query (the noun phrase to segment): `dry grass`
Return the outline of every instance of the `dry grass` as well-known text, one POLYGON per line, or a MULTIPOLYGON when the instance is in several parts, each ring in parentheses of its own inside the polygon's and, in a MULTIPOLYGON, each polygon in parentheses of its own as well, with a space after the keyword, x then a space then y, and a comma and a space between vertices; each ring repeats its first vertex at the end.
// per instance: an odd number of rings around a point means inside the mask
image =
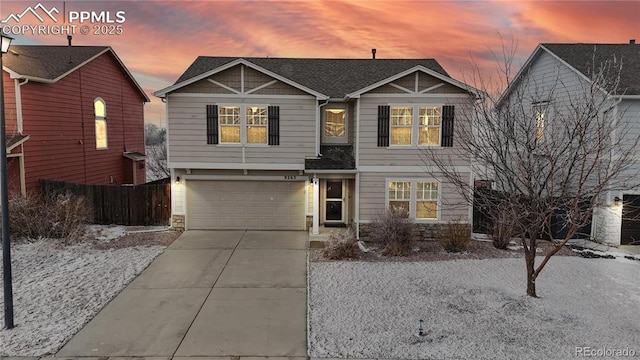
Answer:
MULTIPOLYGON (((524 258, 524 252, 521 248, 517 249, 508 249, 504 250, 496 249, 491 242, 472 240, 464 252, 455 253, 451 253, 444 250, 438 241, 417 241, 409 254, 405 256, 385 256, 381 247, 376 247, 376 244, 368 243, 365 245, 371 250, 367 253, 360 252, 359 261, 380 262, 390 261, 399 262, 449 261, 450 260, 473 259, 508 258, 524 258)), ((330 259, 324 258, 320 250, 309 250, 310 258, 311 261, 331 261, 330 259)), ((538 244, 539 254, 542 255, 553 245, 547 241, 540 241, 538 244)), ((556 256, 578 256, 577 254, 564 246, 556 256)))
POLYGON ((343 229, 332 232, 322 251, 323 256, 328 259, 335 260, 353 259, 358 258, 359 251, 357 245, 355 233, 353 229, 343 229))
POLYGON ((415 236, 418 230, 414 222, 409 218, 408 213, 405 209, 391 209, 383 213, 378 214, 370 225, 369 236, 370 241, 381 245, 385 254, 389 256, 400 256, 409 254, 413 246, 415 236))
POLYGON ((61 239, 68 241, 74 241, 81 238, 84 232, 85 224, 89 221, 90 210, 88 205, 83 197, 65 194, 58 195, 29 195, 25 197, 19 197, 9 200, 9 206, 10 226, 12 234, 18 237, 36 239, 40 238, 61 239))
POLYGON ((163 230, 165 231, 143 232, 136 232, 128 233, 116 239, 108 241, 93 241, 93 246, 98 249, 115 249, 139 246, 147 246, 154 245, 169 246, 178 237, 182 234, 182 232, 173 230, 163 230))

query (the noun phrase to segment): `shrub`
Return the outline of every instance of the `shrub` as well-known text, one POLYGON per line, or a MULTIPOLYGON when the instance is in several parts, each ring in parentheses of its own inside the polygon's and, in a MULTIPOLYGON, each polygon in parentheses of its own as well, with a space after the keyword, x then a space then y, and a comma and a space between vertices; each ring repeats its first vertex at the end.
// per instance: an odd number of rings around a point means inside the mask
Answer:
POLYGON ((41 238, 48 238, 72 240, 82 236, 84 232, 84 226, 89 220, 89 209, 84 198, 77 196, 64 194, 46 196, 32 195, 10 199, 9 204, 10 228, 13 235, 36 239, 41 238))
POLYGON ((440 234, 440 243, 447 252, 461 252, 466 250, 471 239, 471 226, 467 223, 463 223, 459 221, 451 221, 442 227, 440 234))
POLYGON ((500 209, 497 213, 495 219, 493 220, 493 224, 491 236, 494 247, 500 249, 506 249, 509 244, 511 239, 516 233, 516 229, 512 217, 508 214, 506 210, 500 209))
POLYGON ((341 230, 332 232, 322 251, 323 256, 328 259, 334 260, 351 259, 358 257, 358 251, 355 233, 353 229, 341 229, 341 230))
POLYGON ((412 249, 414 240, 418 230, 416 225, 408 216, 408 212, 404 209, 392 209, 384 213, 379 214, 370 225, 370 229, 369 238, 374 242, 381 244, 383 247, 383 255, 392 256, 401 256, 410 253, 412 249))

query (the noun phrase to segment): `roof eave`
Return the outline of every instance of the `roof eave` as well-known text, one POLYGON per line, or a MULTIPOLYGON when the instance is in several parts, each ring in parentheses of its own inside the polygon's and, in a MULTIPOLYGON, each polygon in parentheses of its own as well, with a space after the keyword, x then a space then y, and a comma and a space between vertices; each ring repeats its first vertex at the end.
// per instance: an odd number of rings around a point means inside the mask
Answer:
POLYGON ((483 92, 459 81, 439 73, 422 65, 416 65, 416 66, 379 81, 375 83, 346 95, 345 98, 352 99, 357 99, 363 94, 381 86, 389 83, 417 71, 421 71, 436 78, 480 97, 483 92))
POLYGON ((164 98, 169 93, 185 86, 207 78, 215 74, 241 64, 263 73, 296 88, 297 88, 314 96, 319 100, 329 100, 329 96, 316 91, 298 83, 278 74, 257 65, 243 58, 239 58, 235 60, 199 75, 175 84, 155 92, 154 91, 154 96, 161 98, 164 98))

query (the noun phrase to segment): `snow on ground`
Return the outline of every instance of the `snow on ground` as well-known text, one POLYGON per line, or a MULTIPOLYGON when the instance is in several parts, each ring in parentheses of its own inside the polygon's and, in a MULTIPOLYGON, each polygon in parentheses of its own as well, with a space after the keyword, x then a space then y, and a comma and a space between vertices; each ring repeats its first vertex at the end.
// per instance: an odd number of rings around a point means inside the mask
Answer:
MULTIPOLYGON (((61 247, 54 240, 45 239, 34 242, 12 245, 12 262, 15 328, 11 330, 0 330, 0 356, 38 356, 53 353, 78 331, 149 264, 158 255, 164 250, 165 246, 141 246, 117 249, 99 250, 92 248, 90 244, 61 247)), ((124 227, 114 227, 103 231, 103 240, 116 237, 116 233, 124 233, 124 227)), ((0 304, 4 304, 3 294, 0 293, 0 304)), ((0 319, 4 325, 4 315, 0 313, 0 319)))
POLYGON ((628 349, 640 357, 640 262, 632 260, 586 259, 578 257, 553 257, 536 281, 539 298, 526 297, 524 259, 516 258, 409 263, 391 262, 312 262, 309 266, 310 301, 309 306, 309 348, 311 357, 407 359, 560 359, 576 357, 576 347, 590 347, 594 349, 628 349), (426 336, 417 336, 419 319, 425 320, 426 336))

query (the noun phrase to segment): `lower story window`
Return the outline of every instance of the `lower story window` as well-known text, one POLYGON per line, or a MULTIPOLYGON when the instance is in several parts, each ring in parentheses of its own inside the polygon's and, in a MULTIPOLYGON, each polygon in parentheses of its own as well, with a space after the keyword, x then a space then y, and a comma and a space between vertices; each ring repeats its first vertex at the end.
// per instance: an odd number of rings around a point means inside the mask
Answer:
POLYGON ((440 186, 438 182, 422 180, 391 180, 387 182, 387 207, 390 209, 405 209, 408 213, 410 217, 420 220, 434 220, 438 218, 438 203, 440 186))

